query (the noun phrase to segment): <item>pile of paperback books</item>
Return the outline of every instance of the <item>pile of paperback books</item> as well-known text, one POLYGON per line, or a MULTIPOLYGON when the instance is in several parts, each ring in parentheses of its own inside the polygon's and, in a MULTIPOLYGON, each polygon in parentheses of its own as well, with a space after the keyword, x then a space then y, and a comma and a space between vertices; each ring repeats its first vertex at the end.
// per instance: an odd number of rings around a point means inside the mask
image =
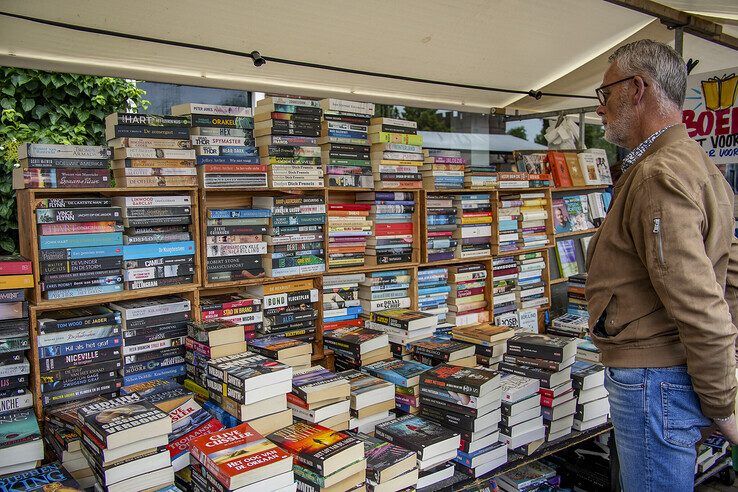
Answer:
POLYGON ((307 369, 296 371, 292 383, 292 392, 288 397, 288 406, 292 408, 296 419, 307 422, 313 423, 336 430, 347 430, 350 418, 350 399, 351 391, 349 380, 320 366, 314 366, 307 369))
POLYGON ((104 146, 93 146, 25 143, 18 146, 18 156, 20 167, 13 169, 13 189, 36 188, 110 188, 109 172, 111 152, 109 148, 104 146))

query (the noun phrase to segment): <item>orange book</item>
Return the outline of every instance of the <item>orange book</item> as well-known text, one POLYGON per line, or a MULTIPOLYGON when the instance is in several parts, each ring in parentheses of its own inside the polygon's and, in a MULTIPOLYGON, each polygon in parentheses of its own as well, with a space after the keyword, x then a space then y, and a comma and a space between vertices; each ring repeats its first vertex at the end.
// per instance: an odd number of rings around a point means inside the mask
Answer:
POLYGON ((548 151, 548 158, 555 185, 559 188, 564 188, 573 186, 571 177, 568 168, 566 159, 563 153, 551 150, 552 151, 548 151))
POLYGON ((573 186, 585 186, 586 183, 580 166, 578 156, 576 152, 565 152, 564 155, 567 166, 571 180, 573 186))

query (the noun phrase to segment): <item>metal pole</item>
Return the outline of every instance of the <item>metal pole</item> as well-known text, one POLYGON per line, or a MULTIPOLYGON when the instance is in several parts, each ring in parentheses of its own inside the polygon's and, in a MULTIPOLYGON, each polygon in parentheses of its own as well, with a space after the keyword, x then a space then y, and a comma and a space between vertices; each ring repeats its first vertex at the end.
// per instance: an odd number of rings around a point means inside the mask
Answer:
POLYGON ((683 54, 683 41, 684 29, 685 28, 681 27, 674 28, 675 40, 675 49, 680 56, 684 55, 683 54))
POLYGON ((585 112, 581 111, 579 114, 579 135, 578 150, 584 150, 585 146, 585 141, 584 143, 585 137, 585 112))

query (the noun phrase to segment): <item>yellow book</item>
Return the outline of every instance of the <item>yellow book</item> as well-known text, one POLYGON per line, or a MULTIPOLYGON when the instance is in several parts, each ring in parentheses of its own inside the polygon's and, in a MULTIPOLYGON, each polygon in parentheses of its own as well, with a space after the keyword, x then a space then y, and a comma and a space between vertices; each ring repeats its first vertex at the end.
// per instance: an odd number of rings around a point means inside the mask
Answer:
POLYGON ((419 167, 423 164, 422 161, 395 160, 384 159, 378 160, 372 160, 373 163, 381 165, 402 166, 412 166, 419 167))
POLYGON ((480 216, 478 217, 461 217, 461 224, 485 224, 492 223, 492 217, 486 216, 480 216))
POLYGON ((383 143, 396 143, 421 146, 423 142, 422 135, 402 134, 384 132, 370 133, 370 141, 372 144, 383 143))
POLYGON ((536 199, 525 199, 524 198, 523 203, 525 207, 539 206, 543 206, 547 205, 547 199, 543 198, 538 198, 536 199))
POLYGON ((0 277, 0 289, 13 289, 32 288, 34 284, 33 275, 4 275, 0 277))

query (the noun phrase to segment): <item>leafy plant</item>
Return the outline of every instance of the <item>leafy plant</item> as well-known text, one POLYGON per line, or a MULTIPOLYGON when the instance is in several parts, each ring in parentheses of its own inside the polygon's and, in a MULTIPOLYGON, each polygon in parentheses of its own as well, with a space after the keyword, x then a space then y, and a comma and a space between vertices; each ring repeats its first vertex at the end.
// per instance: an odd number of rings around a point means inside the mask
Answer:
POLYGON ((0 249, 10 253, 18 251, 15 194, 12 188, 12 170, 18 163, 18 146, 25 142, 88 145, 105 145, 105 128, 104 119, 108 114, 130 108, 146 108, 149 102, 142 98, 146 92, 137 88, 134 83, 118 78, 47 72, 0 66, 0 249))

